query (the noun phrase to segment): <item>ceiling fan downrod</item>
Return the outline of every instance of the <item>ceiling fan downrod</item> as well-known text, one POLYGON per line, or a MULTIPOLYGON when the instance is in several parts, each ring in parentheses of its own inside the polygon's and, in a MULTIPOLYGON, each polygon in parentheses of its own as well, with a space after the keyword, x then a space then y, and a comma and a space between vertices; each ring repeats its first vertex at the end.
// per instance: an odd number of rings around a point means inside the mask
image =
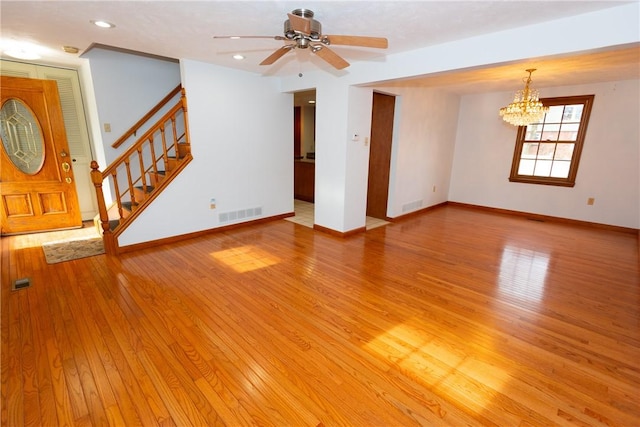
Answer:
MULTIPOLYGON (((301 33, 294 30, 295 25, 291 25, 290 19, 284 20, 284 34, 287 39, 293 40, 302 38, 306 38, 317 42, 322 34, 322 28, 321 23, 313 18, 314 12, 309 9, 296 9, 291 12, 292 15, 299 16, 308 20, 310 26, 308 35, 301 33)), ((299 42, 299 47, 304 48, 308 47, 308 45, 301 46, 299 42)))

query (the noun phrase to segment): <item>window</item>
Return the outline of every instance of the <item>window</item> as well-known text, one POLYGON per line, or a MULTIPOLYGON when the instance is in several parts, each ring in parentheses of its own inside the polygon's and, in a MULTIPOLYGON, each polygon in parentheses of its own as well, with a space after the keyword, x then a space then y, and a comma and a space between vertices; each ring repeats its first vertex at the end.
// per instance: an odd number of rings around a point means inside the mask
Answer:
POLYGON ((516 142, 511 172, 509 180, 513 182, 520 182, 574 187, 579 162, 591 109, 593 103, 594 95, 551 98, 540 99, 544 105, 549 107, 549 111, 545 115, 542 121, 519 127, 516 142))

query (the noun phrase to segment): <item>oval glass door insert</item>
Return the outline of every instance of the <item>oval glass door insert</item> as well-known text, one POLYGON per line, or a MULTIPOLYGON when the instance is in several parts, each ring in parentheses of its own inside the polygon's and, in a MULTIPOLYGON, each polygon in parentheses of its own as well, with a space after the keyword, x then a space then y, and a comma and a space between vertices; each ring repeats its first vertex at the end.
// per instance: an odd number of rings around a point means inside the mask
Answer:
POLYGON ((44 143, 40 126, 37 120, 29 108, 18 99, 10 98, 4 104, 0 110, 0 135, 4 149, 13 164, 21 171, 26 174, 33 175, 40 171, 44 163, 44 143))

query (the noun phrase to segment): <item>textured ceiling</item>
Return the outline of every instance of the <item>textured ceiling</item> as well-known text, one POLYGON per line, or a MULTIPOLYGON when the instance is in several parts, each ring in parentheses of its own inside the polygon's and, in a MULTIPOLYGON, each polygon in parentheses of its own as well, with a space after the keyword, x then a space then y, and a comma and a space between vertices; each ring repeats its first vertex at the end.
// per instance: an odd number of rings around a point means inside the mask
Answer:
MULTIPOLYGON (((327 64, 307 50, 297 50, 286 55, 272 66, 258 66, 260 62, 283 43, 272 39, 213 39, 215 35, 249 35, 270 36, 281 35, 287 12, 301 7, 313 10, 325 34, 381 36, 389 38, 389 48, 385 50, 334 46, 334 50, 351 62, 373 60, 382 56, 445 42, 607 8, 630 2, 600 1, 306 1, 12 1, 1 0, 0 5, 1 33, 0 41, 2 50, 12 43, 25 40, 43 47, 43 58, 46 63, 79 64, 79 56, 62 52, 62 46, 76 46, 82 52, 94 44, 104 45, 171 58, 186 58, 268 75, 290 75, 317 68, 328 69, 327 64), (115 23, 115 29, 101 29, 88 22, 97 18, 115 23), (245 55, 243 62, 231 58, 236 52, 245 55)), ((573 80, 603 81, 615 77, 638 78, 638 46, 619 52, 596 52, 597 57, 549 58, 543 65, 537 60, 534 80, 540 86, 567 83, 560 80, 559 68, 571 67, 573 80)), ((411 85, 446 85, 460 93, 477 91, 479 82, 493 84, 498 91, 506 78, 510 91, 522 77, 529 64, 509 64, 498 69, 471 70, 450 74, 412 81, 411 85)), ((409 84, 405 81, 392 84, 409 84)))

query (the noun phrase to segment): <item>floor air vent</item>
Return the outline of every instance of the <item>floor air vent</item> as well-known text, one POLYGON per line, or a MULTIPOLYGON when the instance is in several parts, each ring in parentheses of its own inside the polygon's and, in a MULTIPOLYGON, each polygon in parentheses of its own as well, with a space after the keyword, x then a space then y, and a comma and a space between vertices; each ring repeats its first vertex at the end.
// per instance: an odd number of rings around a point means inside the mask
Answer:
POLYGON ((18 290, 30 287, 31 283, 29 278, 20 278, 22 279, 18 279, 13 283, 12 288, 12 290, 18 290))

